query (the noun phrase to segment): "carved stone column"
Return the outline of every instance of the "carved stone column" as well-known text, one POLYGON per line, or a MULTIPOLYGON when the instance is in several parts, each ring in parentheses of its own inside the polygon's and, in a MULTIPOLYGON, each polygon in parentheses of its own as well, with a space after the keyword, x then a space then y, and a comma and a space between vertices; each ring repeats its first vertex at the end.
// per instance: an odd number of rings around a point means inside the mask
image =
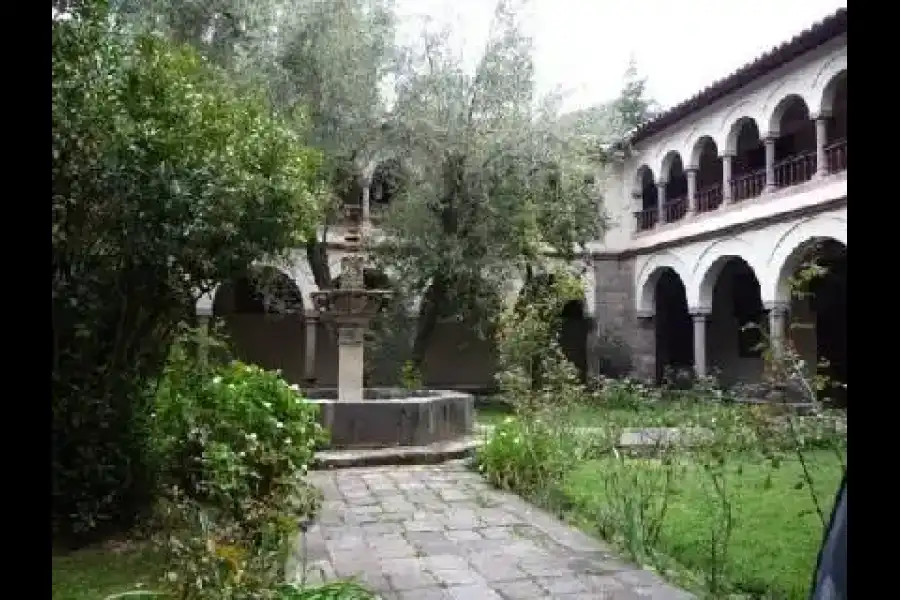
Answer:
POLYGON ((317 331, 319 319, 317 314, 308 314, 305 320, 305 342, 304 365, 304 378, 309 385, 313 384, 317 378, 316 373, 317 335, 317 331))
POLYGON ((722 203, 727 205, 733 202, 733 196, 731 183, 732 179, 733 156, 729 155, 722 155, 723 186, 722 191, 723 198, 722 203))
POLYGON ((764 139, 765 151, 765 184, 764 193, 770 193, 776 191, 775 172, 775 148, 776 136, 769 135, 764 139))
POLYGON ((636 315, 637 326, 635 332, 633 352, 634 362, 632 376, 645 382, 652 383, 656 382, 656 337, 654 315, 651 311, 639 311, 636 315))
POLYGON ((197 319, 197 326, 200 333, 197 344, 197 357, 199 362, 204 365, 208 362, 209 352, 209 332, 210 320, 212 316, 212 310, 205 308, 198 308, 196 313, 197 319))
POLYGON ((356 324, 339 324, 338 331, 338 380, 339 384, 338 397, 339 401, 358 402, 363 401, 363 393, 364 375, 363 371, 364 359, 364 327, 356 324))
POLYGON ((686 170, 688 200, 687 201, 687 209, 688 215, 695 214, 698 212, 697 199, 697 181, 698 169, 695 167, 691 167, 686 170))
POLYGON ((779 358, 783 356, 787 331, 787 319, 789 308, 788 303, 778 302, 773 303, 766 303, 764 308, 768 311, 769 323, 769 336, 772 353, 775 358, 779 358))
POLYGON ((816 176, 821 178, 827 176, 829 172, 827 161, 826 149, 827 141, 827 130, 828 116, 820 114, 815 120, 816 140, 816 155, 817 165, 816 176))
POLYGON ((659 226, 665 223, 666 185, 665 180, 657 183, 658 196, 657 205, 657 212, 658 212, 656 225, 659 226))
POLYGON ((707 332, 710 315, 707 311, 696 311, 691 313, 693 324, 694 369, 697 377, 705 377, 708 373, 708 368, 706 351, 707 347, 707 332))

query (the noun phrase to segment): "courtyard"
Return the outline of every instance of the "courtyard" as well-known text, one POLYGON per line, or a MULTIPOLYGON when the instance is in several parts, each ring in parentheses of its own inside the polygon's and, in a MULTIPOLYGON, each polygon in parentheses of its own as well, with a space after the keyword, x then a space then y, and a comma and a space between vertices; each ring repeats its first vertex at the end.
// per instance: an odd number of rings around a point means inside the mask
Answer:
MULTIPOLYGON (((847 462, 847 11, 813 11, 776 46, 677 101, 655 95, 689 75, 664 68, 649 79, 634 59, 612 59, 609 35, 581 32, 592 48, 584 52, 592 81, 608 63, 622 62, 616 85, 576 107, 547 79, 546 54, 580 25, 608 21, 637 41, 630 18, 591 2, 561 10, 553 0, 473 2, 470 8, 491 6, 479 52, 470 57, 450 24, 434 21, 421 0, 369 0, 269 0, 208 3, 53 1, 52 26, 52 277, 51 465, 52 599, 57 600, 332 600, 721 599, 800 600, 808 596, 818 551, 847 462), (545 27, 564 11, 567 21, 549 46, 545 27)), ((719 49, 751 51, 787 20, 782 3, 717 14, 731 33, 719 49), (762 14, 766 27, 747 25, 762 14)), ((670 45, 696 41, 669 28, 652 36, 659 58, 670 45)), ((646 7, 621 6, 645 21, 646 7)))

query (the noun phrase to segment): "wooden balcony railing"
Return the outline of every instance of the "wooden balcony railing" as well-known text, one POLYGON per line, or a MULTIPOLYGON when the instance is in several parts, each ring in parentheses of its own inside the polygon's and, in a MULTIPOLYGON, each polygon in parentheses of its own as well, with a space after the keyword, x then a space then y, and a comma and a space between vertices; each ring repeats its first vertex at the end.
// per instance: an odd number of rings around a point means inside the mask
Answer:
POLYGON ((634 213, 636 219, 637 231, 639 232, 651 230, 654 228, 658 220, 658 210, 654 207, 649 209, 642 210, 634 213))
POLYGON ((723 188, 721 184, 716 184, 697 191, 697 209, 698 213, 707 212, 717 209, 722 204, 723 196, 723 188))
POLYGON ((688 209, 688 204, 686 196, 681 198, 677 198, 666 201, 664 205, 664 223, 670 223, 675 222, 685 217, 688 209))
MULTIPOLYGON (((817 173, 817 152, 807 152, 784 159, 774 165, 775 188, 784 188, 810 181, 817 173)), ((665 201, 662 216, 656 207, 634 212, 638 233, 654 229, 662 217, 664 223, 671 223, 686 218, 690 208, 687 198, 682 197, 665 201)), ((741 174, 733 178, 729 183, 733 203, 761 196, 766 186, 765 168, 748 173, 741 174)), ((696 213, 703 213, 717 210, 723 203, 723 185, 719 183, 696 191, 696 213)), ((840 139, 826 146, 825 155, 828 173, 836 173, 847 170, 847 139, 840 139)))
POLYGON ((779 188, 787 187, 800 184, 810 180, 815 175, 817 167, 816 152, 809 152, 793 156, 774 164, 775 186, 779 188))
POLYGON ((733 202, 737 202, 759 196, 763 191, 765 187, 765 169, 746 174, 734 178, 730 181, 733 202))
POLYGON ((826 161, 829 173, 836 173, 842 171, 847 170, 847 140, 843 139, 835 142, 825 147, 826 161))

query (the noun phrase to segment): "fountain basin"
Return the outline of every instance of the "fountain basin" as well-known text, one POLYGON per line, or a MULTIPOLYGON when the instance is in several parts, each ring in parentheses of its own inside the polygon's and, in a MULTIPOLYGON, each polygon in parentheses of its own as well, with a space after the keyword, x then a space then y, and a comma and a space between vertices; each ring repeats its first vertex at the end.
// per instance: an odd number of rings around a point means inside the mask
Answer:
POLYGON ((465 393, 442 390, 420 390, 412 391, 399 388, 363 388, 363 401, 339 401, 337 388, 316 388, 303 391, 308 401, 320 407, 319 420, 331 433, 329 449, 368 449, 413 446, 426 446, 437 443, 457 440, 472 434, 474 417, 474 396, 465 393))

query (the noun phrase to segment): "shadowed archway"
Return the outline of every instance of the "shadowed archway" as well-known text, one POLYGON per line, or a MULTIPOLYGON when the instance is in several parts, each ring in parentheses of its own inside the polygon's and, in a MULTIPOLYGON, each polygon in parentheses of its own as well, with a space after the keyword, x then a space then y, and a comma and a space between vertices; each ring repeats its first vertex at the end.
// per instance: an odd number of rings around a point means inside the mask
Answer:
POLYGON ((288 381, 298 384, 304 382, 304 308, 301 294, 295 283, 286 275, 273 267, 254 267, 230 281, 221 285, 217 291, 213 303, 213 314, 223 319, 234 355, 240 360, 266 368, 280 370, 288 381))

